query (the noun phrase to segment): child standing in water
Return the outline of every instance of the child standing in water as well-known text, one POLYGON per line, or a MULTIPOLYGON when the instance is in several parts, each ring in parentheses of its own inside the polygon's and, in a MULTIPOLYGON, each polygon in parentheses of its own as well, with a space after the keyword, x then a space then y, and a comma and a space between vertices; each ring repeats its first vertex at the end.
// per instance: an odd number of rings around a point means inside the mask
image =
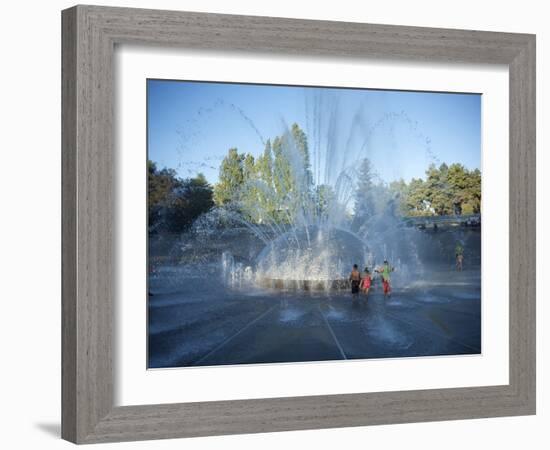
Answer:
POLYGON ((365 294, 366 298, 368 298, 369 291, 372 284, 372 280, 370 272, 368 268, 369 267, 365 267, 364 274, 363 278, 362 278, 360 287, 365 294))
POLYGON ((351 292, 354 298, 356 297, 359 291, 360 281, 361 283, 361 277, 357 264, 354 264, 352 270, 350 274, 349 279, 351 283, 351 292))
POLYGON ((384 297, 391 296, 390 272, 394 272, 394 268, 390 266, 387 260, 384 260, 383 266, 375 271, 381 275, 383 287, 384 297))
POLYGON ((463 265, 463 261, 464 257, 463 253, 464 251, 462 246, 459 241, 456 246, 455 248, 456 264, 456 268, 458 271, 462 271, 463 265))

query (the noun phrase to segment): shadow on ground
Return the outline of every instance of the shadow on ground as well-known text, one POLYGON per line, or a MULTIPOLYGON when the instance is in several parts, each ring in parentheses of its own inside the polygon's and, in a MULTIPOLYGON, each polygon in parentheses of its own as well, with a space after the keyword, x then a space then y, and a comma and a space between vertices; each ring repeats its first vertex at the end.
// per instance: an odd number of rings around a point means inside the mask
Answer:
POLYGON ((61 424, 59 423, 38 423, 34 425, 37 427, 35 428, 37 428, 46 434, 52 436, 50 437, 60 438, 61 436, 61 424))

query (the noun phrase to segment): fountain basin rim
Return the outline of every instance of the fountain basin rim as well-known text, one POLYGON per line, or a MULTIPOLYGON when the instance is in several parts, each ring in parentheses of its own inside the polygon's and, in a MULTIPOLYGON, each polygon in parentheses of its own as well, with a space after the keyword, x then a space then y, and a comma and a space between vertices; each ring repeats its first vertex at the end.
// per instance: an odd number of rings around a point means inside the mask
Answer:
POLYGON ((350 285, 349 280, 340 278, 340 279, 313 280, 301 279, 291 279, 269 278, 263 277, 257 280, 258 285, 264 288, 269 288, 279 290, 292 290, 315 291, 340 290, 349 289, 350 285))

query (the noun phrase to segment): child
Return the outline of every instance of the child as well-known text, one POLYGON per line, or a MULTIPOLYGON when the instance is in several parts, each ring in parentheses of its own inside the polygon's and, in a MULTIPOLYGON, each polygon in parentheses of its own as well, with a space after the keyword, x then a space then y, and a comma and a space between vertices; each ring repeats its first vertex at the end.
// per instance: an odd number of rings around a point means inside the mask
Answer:
POLYGON ((353 267, 352 271, 350 274, 349 279, 351 282, 351 292, 354 298, 356 297, 359 291, 359 286, 361 281, 361 277, 357 264, 354 264, 353 267))
POLYGON ((385 260, 383 266, 380 268, 376 270, 376 272, 381 274, 382 281, 383 285, 383 289, 384 297, 391 296, 390 272, 394 272, 394 268, 390 266, 387 260, 385 260))
POLYGON ((366 266, 364 271, 365 273, 361 281, 361 288, 367 298, 368 298, 369 291, 372 284, 372 278, 369 270, 366 266))
POLYGON ((464 251, 462 245, 459 243, 456 244, 455 250, 456 264, 456 268, 458 271, 462 271, 463 265, 463 261, 464 257, 463 253, 464 251))

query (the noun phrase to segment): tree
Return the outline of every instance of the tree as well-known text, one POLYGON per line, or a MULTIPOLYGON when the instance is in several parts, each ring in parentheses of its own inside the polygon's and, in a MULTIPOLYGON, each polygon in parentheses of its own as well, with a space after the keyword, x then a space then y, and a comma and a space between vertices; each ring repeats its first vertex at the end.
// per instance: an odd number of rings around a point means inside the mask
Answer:
POLYGON ((394 199, 396 210, 393 214, 398 213, 401 215, 407 215, 407 207, 406 200, 409 194, 409 188, 406 182, 402 178, 396 181, 392 181, 389 185, 389 190, 392 198, 394 199))
MULTIPOLYGON (((314 186, 307 136, 295 122, 285 133, 266 142, 263 152, 257 157, 247 153, 240 154, 236 148, 231 148, 221 164, 219 180, 214 189, 214 200, 217 206, 232 204, 247 220, 258 223, 293 223, 304 220, 307 224, 312 219, 322 219, 333 206, 337 206, 337 193, 340 187, 314 186)), ((360 162, 357 172, 355 189, 352 199, 354 203, 354 225, 361 226, 369 219, 376 216, 401 215, 441 215, 478 213, 481 208, 481 172, 477 169, 470 171, 461 164, 456 163, 449 165, 443 163, 438 166, 431 164, 426 171, 424 178, 411 179, 409 183, 401 179, 387 184, 377 180, 372 164, 367 158, 360 162)), ((165 183, 171 183, 168 172, 165 183)), ((158 189, 166 189, 160 182, 158 189)), ((342 216, 347 213, 342 205, 342 216)), ((346 174, 346 180, 354 178, 346 174)))
POLYGON ((217 206, 232 204, 237 207, 246 218, 254 222, 293 222, 298 214, 312 214, 313 177, 311 171, 307 138, 303 130, 295 123, 284 134, 266 142, 263 153, 256 158, 251 154, 241 154, 234 148, 229 150, 220 167, 219 180, 214 189, 214 199, 217 206))
POLYGON ((272 186, 273 178, 273 159, 272 154, 271 141, 268 139, 266 142, 263 154, 258 158, 256 163, 257 171, 261 180, 265 182, 267 186, 272 186))
POLYGON ((467 194, 465 196, 466 198, 465 207, 473 213, 477 214, 481 212, 481 173, 479 169, 475 169, 469 173, 467 180, 467 184, 465 188, 467 194))
POLYGON ((431 164, 426 172, 427 177, 425 187, 425 191, 426 199, 437 215, 445 215, 453 213, 453 193, 448 181, 448 174, 449 168, 444 162, 438 169, 434 164, 431 164))
POLYGON ((203 174, 199 173, 196 177, 182 180, 181 186, 174 190, 169 197, 164 213, 165 223, 165 228, 169 231, 176 232, 180 232, 186 229, 202 214, 208 211, 214 205, 212 189, 203 174))
POLYGON ((155 208, 165 200, 171 191, 181 186, 181 180, 177 178, 175 170, 171 169, 166 169, 158 170, 156 165, 153 161, 149 160, 147 161, 148 183, 148 198, 149 206, 155 208))
POLYGON ((418 179, 412 179, 405 189, 401 189, 401 210, 407 215, 426 215, 471 214, 480 212, 481 196, 481 172, 477 169, 470 171, 460 164, 454 163, 449 166, 442 164, 438 167, 430 165, 426 172, 426 180, 418 179))
POLYGON ((243 181, 254 179, 258 170, 255 164, 255 160, 254 156, 248 153, 244 155, 243 162, 243 181))
POLYGON ((272 146, 274 158, 273 169, 273 186, 277 194, 278 199, 285 201, 288 195, 293 189, 293 185, 292 172, 289 159, 287 154, 288 150, 285 146, 283 137, 276 137, 273 142, 273 146, 272 146))
POLYGON ((273 221, 276 217, 276 208, 277 200, 274 195, 273 180, 273 159, 271 142, 268 138, 265 145, 263 154, 258 157, 255 165, 257 181, 256 196, 259 211, 257 221, 261 223, 273 221))
POLYGON ((220 167, 218 183, 214 186, 214 201, 216 205, 221 206, 235 200, 244 181, 244 172, 243 163, 245 155, 239 154, 236 148, 230 148, 227 155, 223 160, 220 167))
POLYGON ((311 170, 310 158, 307 137, 304 131, 300 128, 298 124, 294 123, 291 128, 291 133, 297 152, 301 159, 299 167, 300 174, 303 174, 303 182, 307 190, 311 189, 313 185, 313 178, 311 170))
POLYGON ((413 178, 408 185, 406 197, 404 201, 405 208, 409 215, 430 215, 429 203, 427 199, 426 188, 424 181, 419 178, 413 178))
POLYGON ((318 218, 322 221, 326 219, 330 211, 334 206, 336 202, 336 195, 332 186, 325 184, 320 184, 315 188, 314 193, 314 200, 316 208, 316 214, 318 218))
POLYGON ((249 221, 256 222, 260 222, 263 216, 262 209, 260 194, 260 189, 258 185, 259 179, 259 167, 253 155, 248 153, 244 155, 243 164, 243 182, 239 190, 237 198, 241 211, 249 221))
POLYGON ((458 215, 462 214, 464 204, 467 203, 469 195, 466 191, 468 184, 469 173, 468 172, 463 165, 454 163, 449 167, 448 176, 448 181, 454 194, 453 199, 454 214, 458 215))
POLYGON ((276 205, 275 220, 285 222, 293 222, 298 213, 309 215, 314 213, 313 208, 313 178, 311 172, 307 139, 305 134, 297 124, 293 124, 290 131, 274 139, 272 144, 273 162, 271 175, 272 179, 273 198, 276 205))
POLYGON ((203 174, 199 173, 195 178, 180 179, 173 169, 166 169, 158 170, 154 162, 148 161, 148 215, 149 231, 154 232, 182 232, 188 227, 202 214, 210 209, 213 205, 213 191, 203 174))
POLYGON ((149 226, 154 228, 158 225, 160 212, 166 205, 168 199, 173 191, 182 185, 181 180, 177 178, 176 173, 173 169, 166 169, 158 170, 156 164, 152 161, 148 159, 147 164, 148 181, 147 179, 148 203, 148 220, 149 226))
POLYGON ((363 223, 367 218, 372 217, 375 213, 375 199, 374 186, 375 174, 371 163, 368 158, 364 158, 360 163, 357 176, 357 182, 355 194, 355 216, 356 222, 363 223))

